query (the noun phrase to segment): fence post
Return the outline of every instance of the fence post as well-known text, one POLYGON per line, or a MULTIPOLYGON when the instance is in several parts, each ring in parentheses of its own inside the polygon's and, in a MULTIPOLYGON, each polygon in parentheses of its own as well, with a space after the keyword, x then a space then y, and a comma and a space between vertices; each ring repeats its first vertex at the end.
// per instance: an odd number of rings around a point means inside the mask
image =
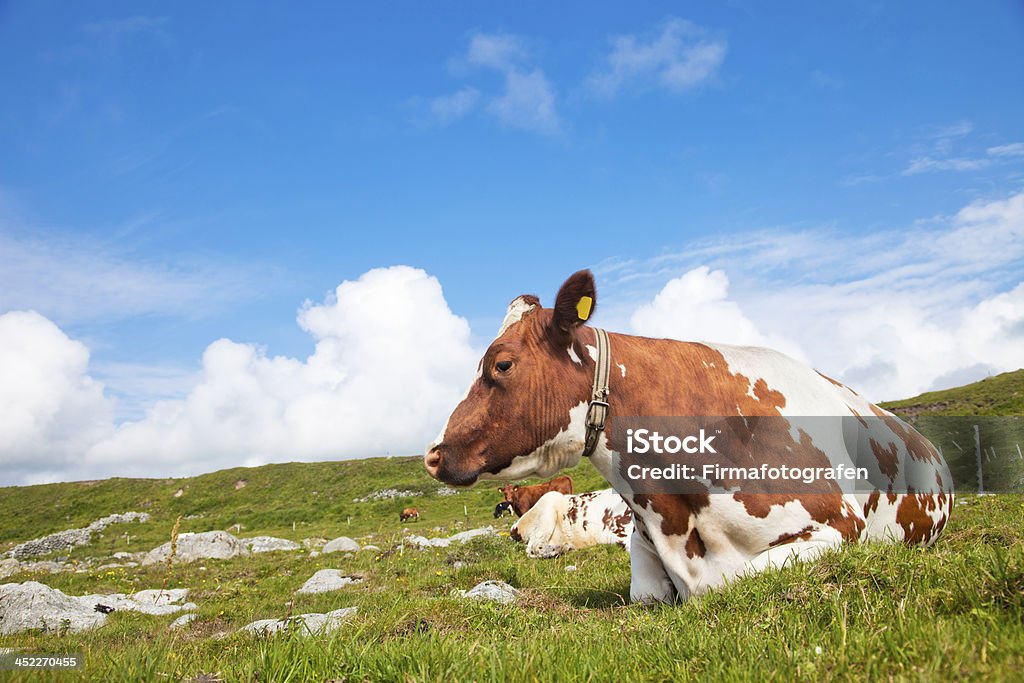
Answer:
POLYGON ((977 466, 978 491, 979 495, 984 493, 982 459, 981 451, 979 426, 976 424, 974 427, 975 447, 977 466))

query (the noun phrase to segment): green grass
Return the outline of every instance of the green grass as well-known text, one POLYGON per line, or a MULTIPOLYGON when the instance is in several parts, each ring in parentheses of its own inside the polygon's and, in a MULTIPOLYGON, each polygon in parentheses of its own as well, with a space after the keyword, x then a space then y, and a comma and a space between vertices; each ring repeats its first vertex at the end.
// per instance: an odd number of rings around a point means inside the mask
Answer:
MULTIPOLYGON (((82 525, 113 512, 142 509, 153 515, 150 523, 110 526, 102 538, 71 553, 76 559, 109 557, 114 551, 148 549, 166 541, 176 517, 183 516, 182 532, 243 526, 240 536, 268 534, 289 538, 353 536, 385 551, 314 557, 304 552, 275 554, 163 567, 13 576, 4 581, 38 580, 72 594, 131 591, 162 586, 190 588, 199 619, 179 633, 166 629, 172 618, 115 612, 102 629, 77 636, 29 632, 0 638, 0 646, 51 654, 81 651, 87 660, 84 672, 0 673, 0 680, 179 681, 215 673, 227 681, 680 680, 923 680, 971 678, 1018 680, 1024 664, 1024 496, 963 496, 942 538, 929 550, 887 545, 847 546, 812 563, 761 574, 681 605, 649 607, 628 604, 629 556, 617 547, 591 548, 551 560, 532 560, 505 535, 446 549, 391 551, 401 541, 400 508, 414 504, 424 519, 403 526, 428 537, 492 523, 505 530, 511 522, 490 517, 499 495, 487 484, 442 498, 416 458, 377 459, 336 463, 287 464, 234 469, 186 479, 109 481, 0 489, 0 549, 51 532, 82 525), (334 635, 306 640, 289 635, 268 639, 233 634, 236 628, 256 619, 354 606, 361 610, 334 635), (508 606, 459 600, 455 592, 487 579, 502 579, 523 591, 523 598, 508 606), (366 581, 327 595, 299 596, 293 592, 317 570, 329 567, 364 576, 366 581), (356 504, 351 500, 384 488, 420 490, 425 496, 356 504)), ((580 491, 607 486, 586 462, 571 472, 580 491)), ((1006 375, 996 378, 1000 396, 974 410, 1007 410, 1006 375)))
MULTIPOLYGON (((943 540, 929 550, 883 545, 851 546, 809 564, 753 577, 685 604, 653 608, 625 604, 629 581, 628 555, 617 548, 598 547, 551 560, 531 560, 507 537, 485 538, 451 549, 311 558, 304 554, 279 554, 175 566, 169 585, 191 588, 201 618, 190 628, 176 634, 165 629, 171 618, 116 612, 104 628, 81 636, 26 634, 0 639, 0 644, 49 653, 78 650, 87 658, 83 674, 51 673, 52 680, 186 680, 203 673, 218 673, 226 680, 260 681, 383 680, 683 680, 704 679, 765 680, 926 679, 964 677, 1016 679, 1024 661, 1024 499, 1014 496, 972 497, 958 507, 943 540), (306 640, 286 636, 268 640, 237 635, 215 638, 257 618, 285 616, 294 597, 293 614, 357 605, 361 612, 333 636, 306 640), (367 581, 324 596, 295 596, 291 593, 315 571, 326 566, 364 575, 367 581), (503 579, 525 592, 519 603, 506 606, 465 602, 452 594, 485 579, 503 579)), ((46 576, 43 581, 68 592, 117 591, 160 586, 165 570, 158 568, 46 576)), ((386 548, 399 539, 395 531, 374 540, 386 548)))

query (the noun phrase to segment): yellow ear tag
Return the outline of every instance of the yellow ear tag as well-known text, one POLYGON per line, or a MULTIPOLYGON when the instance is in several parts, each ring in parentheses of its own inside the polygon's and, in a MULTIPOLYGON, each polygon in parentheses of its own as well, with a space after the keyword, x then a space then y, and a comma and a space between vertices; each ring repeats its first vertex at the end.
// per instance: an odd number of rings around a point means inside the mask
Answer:
POLYGON ((585 321, 589 319, 592 308, 593 300, 590 296, 582 296, 576 306, 577 313, 580 320, 585 321))

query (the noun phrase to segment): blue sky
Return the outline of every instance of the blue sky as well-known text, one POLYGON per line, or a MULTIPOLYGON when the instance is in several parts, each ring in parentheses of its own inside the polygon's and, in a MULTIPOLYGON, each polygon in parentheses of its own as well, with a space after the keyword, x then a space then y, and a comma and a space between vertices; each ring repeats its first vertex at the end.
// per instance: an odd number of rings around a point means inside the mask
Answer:
MULTIPOLYGON (((443 286, 443 304, 468 324, 471 349, 485 345, 513 295, 529 290, 549 301, 565 276, 582 266, 595 268, 607 327, 670 336, 770 343, 889 398, 1019 365, 1015 355, 990 361, 981 348, 1006 346, 1007 338, 975 340, 965 326, 972 316, 997 315, 1007 334, 1016 334, 1018 296, 1005 300, 1021 282, 1021 195, 1024 177, 1024 6, 1016 2, 946 3, 611 3, 277 4, 0 2, 0 313, 33 310, 90 355, 74 381, 98 382, 114 424, 141 419, 159 398, 183 399, 203 386, 203 353, 220 337, 251 345, 264 355, 307 362, 320 338, 295 322, 302 303, 329 306, 328 293, 374 269, 408 264, 443 286), (924 335, 893 346, 852 345, 841 358, 779 320, 798 313, 803 296, 834 313, 854 291, 868 323, 832 316, 833 330, 872 325, 870 295, 885 309, 888 285, 923 303, 902 315, 924 335), (906 357, 917 343, 948 348, 932 372, 900 373, 884 357, 906 357), (661 314, 693 325, 641 325, 660 306, 661 314), (948 237, 955 247, 920 257, 948 237)), ((45 477, 64 477, 59 463, 45 477)))

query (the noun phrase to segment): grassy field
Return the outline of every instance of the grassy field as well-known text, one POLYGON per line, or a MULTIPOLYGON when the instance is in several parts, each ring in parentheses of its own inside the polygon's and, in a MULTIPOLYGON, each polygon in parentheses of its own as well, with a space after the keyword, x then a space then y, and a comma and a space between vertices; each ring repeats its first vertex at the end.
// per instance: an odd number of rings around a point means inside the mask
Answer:
MULTIPOLYGON (((0 645, 48 653, 83 652, 85 671, 27 675, 0 671, 0 680, 217 680, 236 681, 450 680, 926 680, 968 677, 1018 681, 1024 666, 1024 498, 1012 495, 962 496, 944 536, 928 550, 883 545, 849 546, 811 564, 763 574, 678 606, 628 606, 629 560, 622 549, 601 546, 550 560, 528 560, 521 547, 502 534, 447 549, 395 551, 404 533, 397 511, 409 504, 423 511, 423 519, 403 527, 429 537, 489 524, 498 493, 486 485, 444 497, 414 457, 227 470, 190 479, 122 480, 0 489, 0 550, 38 535, 86 524, 113 511, 142 510, 153 515, 149 523, 110 526, 102 537, 72 553, 73 558, 107 558, 115 551, 148 549, 166 541, 178 515, 186 532, 241 526, 240 537, 267 534, 294 539, 348 535, 383 551, 312 557, 301 551, 182 565, 38 575, 19 574, 4 581, 37 580, 69 593, 122 592, 162 586, 189 588, 200 618, 181 631, 168 631, 171 618, 116 612, 103 628, 84 635, 26 633, 0 638, 0 645), (291 634, 269 639, 235 634, 233 630, 255 619, 331 610, 358 605, 359 613, 331 636, 303 639, 291 634), (364 576, 366 581, 329 594, 305 596, 293 594, 316 570, 329 567, 364 576), (506 581, 524 592, 516 603, 504 605, 466 601, 455 593, 488 578, 506 581), (358 504, 352 499, 386 488, 424 492, 421 496, 358 504)), ((605 486, 588 464, 571 471, 580 490, 605 486)))

